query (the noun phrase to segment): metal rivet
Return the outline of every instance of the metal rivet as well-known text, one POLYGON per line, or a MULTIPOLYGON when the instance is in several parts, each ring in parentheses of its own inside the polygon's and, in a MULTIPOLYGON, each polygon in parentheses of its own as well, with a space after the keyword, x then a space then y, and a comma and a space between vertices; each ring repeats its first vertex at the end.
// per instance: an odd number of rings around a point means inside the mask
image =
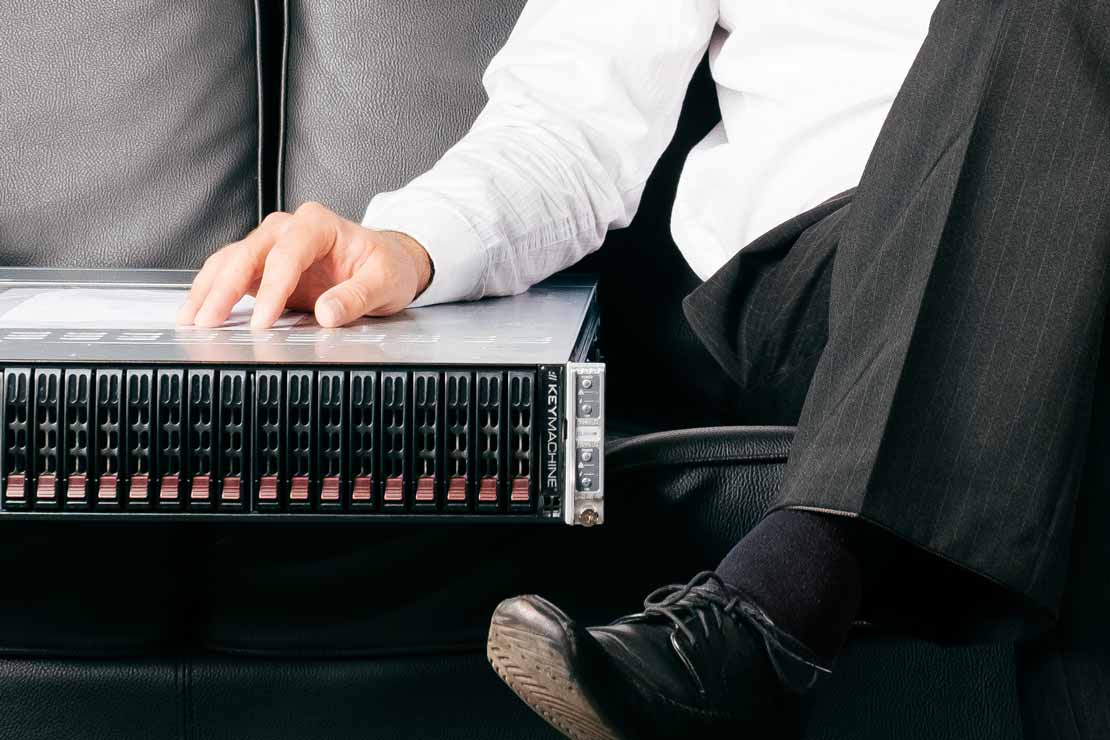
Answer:
POLYGON ((596 511, 592 509, 586 509, 581 512, 579 516, 579 520, 583 526, 592 526, 598 523, 599 517, 596 511))

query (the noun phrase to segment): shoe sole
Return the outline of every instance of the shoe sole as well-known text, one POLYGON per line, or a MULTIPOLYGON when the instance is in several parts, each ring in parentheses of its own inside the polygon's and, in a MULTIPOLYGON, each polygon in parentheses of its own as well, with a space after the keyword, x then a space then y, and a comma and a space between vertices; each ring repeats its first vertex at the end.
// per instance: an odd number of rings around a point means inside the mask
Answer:
POLYGON ((562 641, 524 628, 519 622, 494 615, 487 644, 487 657, 494 670, 513 692, 550 725, 572 740, 622 740, 621 736, 604 720, 588 698, 583 693, 568 658, 572 651, 570 641, 564 631, 562 641))

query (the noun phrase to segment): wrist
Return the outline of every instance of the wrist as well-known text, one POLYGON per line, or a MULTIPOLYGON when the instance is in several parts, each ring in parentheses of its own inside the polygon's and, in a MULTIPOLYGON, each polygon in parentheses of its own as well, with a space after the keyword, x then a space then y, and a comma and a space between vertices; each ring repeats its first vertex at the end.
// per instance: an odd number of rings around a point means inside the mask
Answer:
POLYGON ((422 245, 410 236, 402 232, 388 232, 390 236, 394 238, 409 256, 416 270, 416 289, 414 295, 414 299, 420 296, 429 286, 434 275, 434 266, 429 255, 422 245))

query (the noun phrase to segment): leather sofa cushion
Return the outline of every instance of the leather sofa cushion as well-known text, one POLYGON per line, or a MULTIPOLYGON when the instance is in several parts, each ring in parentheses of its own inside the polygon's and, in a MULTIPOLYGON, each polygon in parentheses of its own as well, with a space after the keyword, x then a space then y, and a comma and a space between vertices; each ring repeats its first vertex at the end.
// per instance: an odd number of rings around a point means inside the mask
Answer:
POLYGON ((187 552, 182 546, 180 533, 165 525, 141 526, 95 523, 7 521, 0 523, 0 561, 3 565, 0 592, 0 655, 111 656, 142 656, 165 650, 179 643, 186 630, 193 598, 187 552))
POLYGON ((360 0, 289 0, 284 123, 283 204, 287 211, 308 200, 321 201, 346 217, 359 220, 373 194, 398 188, 431 166, 469 128, 485 101, 479 77, 492 56, 506 40, 525 0, 360 0))
POLYGON ((727 428, 642 436, 617 443, 608 457, 608 524, 592 529, 545 525, 513 527, 355 524, 287 527, 279 523, 208 526, 74 524, 70 522, 7 522, 0 530, 0 554, 7 566, 4 589, 0 589, 0 653, 69 655, 144 654, 172 645, 198 645, 210 650, 276 656, 372 655, 451 649, 482 644, 492 610, 501 599, 525 592, 542 593, 588 619, 603 620, 637 609, 644 595, 662 583, 687 579, 695 571, 712 566, 759 517, 780 479, 791 435, 789 428, 727 428))
MULTIPOLYGON (((432 656, 404 656, 374 660, 302 660, 204 656, 125 661, 0 660, 0 736, 32 740, 75 737, 174 740, 274 740, 392 738, 397 740, 447 737, 474 740, 555 740, 558 736, 500 683, 480 652, 432 656)), ((942 649, 919 642, 855 644, 840 661, 838 671, 810 713, 806 740, 965 740, 1008 740, 1020 736, 1013 686, 1012 651, 1007 647, 942 649)))
POLYGON ((0 118, 0 265, 91 267, 196 267, 219 245, 242 236, 258 220, 258 95, 255 36, 256 14, 253 0, 53 0, 46 2, 0 0, 0 89, 4 98, 0 118))
POLYGON ((540 593, 585 618, 603 621, 638 609, 645 594, 665 583, 687 580, 694 572, 711 567, 758 520, 781 479, 792 429, 740 427, 645 435, 620 442, 607 454, 607 524, 593 529, 546 525, 514 527, 474 526, 449 527, 354 525, 347 527, 263 527, 194 531, 190 558, 199 573, 195 634, 206 649, 274 656, 371 655, 483 645, 490 615, 499 600, 522 593, 540 593))
POLYGON ((187 737, 182 734, 184 697, 181 665, 177 661, 161 659, 112 660, 35 659, 0 659, 0 737, 24 740, 45 740, 59 738, 79 738, 91 740, 167 740, 187 737))

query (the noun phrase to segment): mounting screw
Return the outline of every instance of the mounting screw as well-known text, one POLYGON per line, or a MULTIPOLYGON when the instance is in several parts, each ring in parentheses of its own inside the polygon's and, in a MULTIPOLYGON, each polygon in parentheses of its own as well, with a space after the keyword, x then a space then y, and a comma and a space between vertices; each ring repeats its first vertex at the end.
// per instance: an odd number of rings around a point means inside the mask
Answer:
POLYGON ((582 525, 589 527, 593 526, 598 523, 599 517, 597 513, 594 509, 590 508, 582 511, 579 516, 579 520, 582 525))
POLYGON ((588 377, 582 379, 581 386, 585 389, 591 389, 593 385, 592 379, 588 377))

